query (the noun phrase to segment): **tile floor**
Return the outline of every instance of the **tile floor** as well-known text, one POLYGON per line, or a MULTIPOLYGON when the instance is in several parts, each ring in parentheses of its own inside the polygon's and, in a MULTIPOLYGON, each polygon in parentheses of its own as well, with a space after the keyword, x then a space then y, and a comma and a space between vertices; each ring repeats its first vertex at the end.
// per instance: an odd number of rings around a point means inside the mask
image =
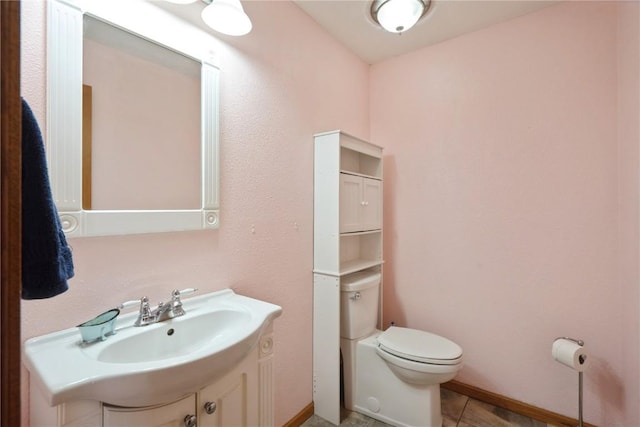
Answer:
MULTIPOLYGON (((443 427, 553 427, 547 424, 498 407, 493 406, 443 388, 441 392, 443 427)), ((344 410, 341 427, 385 427, 389 425, 354 412, 344 410)), ((331 427, 332 424, 315 415, 302 424, 303 427, 331 427)))

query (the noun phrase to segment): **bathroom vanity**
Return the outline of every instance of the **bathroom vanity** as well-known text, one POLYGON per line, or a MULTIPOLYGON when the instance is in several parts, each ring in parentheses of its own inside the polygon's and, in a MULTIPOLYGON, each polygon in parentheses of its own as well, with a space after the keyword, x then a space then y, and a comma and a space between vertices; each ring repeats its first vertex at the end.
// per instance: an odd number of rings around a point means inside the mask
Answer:
POLYGON ((273 321, 283 312, 279 306, 236 294, 230 288, 183 300, 184 315, 144 326, 135 326, 138 313, 128 313, 117 319, 115 335, 89 343, 83 342, 77 327, 26 340, 24 346, 24 363, 29 372, 30 408, 30 427, 142 427, 182 427, 274 425, 273 397, 273 321))
POLYGON ((43 398, 40 391, 32 387, 31 392, 31 427, 105 427, 142 426, 149 427, 160 426, 193 427, 273 425, 272 371, 271 367, 272 351, 272 338, 270 334, 261 339, 260 348, 255 348, 238 366, 211 384, 174 402, 140 407, 123 407, 90 400, 80 400, 64 403, 50 408, 43 398))

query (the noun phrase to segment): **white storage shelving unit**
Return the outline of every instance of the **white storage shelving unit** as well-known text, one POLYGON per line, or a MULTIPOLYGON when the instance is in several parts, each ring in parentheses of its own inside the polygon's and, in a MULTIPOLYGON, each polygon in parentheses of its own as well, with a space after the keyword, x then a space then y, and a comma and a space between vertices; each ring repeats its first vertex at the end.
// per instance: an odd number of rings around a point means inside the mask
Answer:
POLYGON ((339 131, 315 134, 314 179, 314 302, 313 325, 313 393, 315 414, 337 425, 340 423, 340 283, 351 274, 363 272, 380 273, 383 261, 382 256, 382 148, 339 131))

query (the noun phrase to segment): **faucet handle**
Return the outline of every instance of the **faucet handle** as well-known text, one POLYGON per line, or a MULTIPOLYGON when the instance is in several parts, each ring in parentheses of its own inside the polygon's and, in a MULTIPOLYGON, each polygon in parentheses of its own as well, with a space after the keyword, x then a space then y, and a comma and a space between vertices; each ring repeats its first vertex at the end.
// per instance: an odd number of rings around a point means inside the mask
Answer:
POLYGON ((190 295, 190 294, 194 293, 199 290, 196 288, 184 288, 186 289, 179 290, 177 289, 173 290, 172 295, 172 300, 177 300, 182 296, 190 295))
POLYGON ((144 296, 137 302, 139 305, 139 314, 137 320, 134 322, 134 326, 144 326, 148 324, 152 321, 153 317, 151 308, 148 297, 144 296))
POLYGON ((128 309, 133 307, 137 307, 140 305, 141 301, 142 300, 129 300, 131 301, 127 301, 120 304, 117 308, 121 310, 128 309))
POLYGON ((178 289, 173 290, 172 295, 171 303, 173 312, 173 316, 176 317, 184 315, 186 313, 182 307, 182 302, 180 296, 192 294, 198 290, 195 288, 187 288, 182 290, 176 290, 178 289))
POLYGON ((148 297, 145 296, 141 298, 140 303, 140 313, 142 314, 146 314, 151 312, 151 308, 148 297))

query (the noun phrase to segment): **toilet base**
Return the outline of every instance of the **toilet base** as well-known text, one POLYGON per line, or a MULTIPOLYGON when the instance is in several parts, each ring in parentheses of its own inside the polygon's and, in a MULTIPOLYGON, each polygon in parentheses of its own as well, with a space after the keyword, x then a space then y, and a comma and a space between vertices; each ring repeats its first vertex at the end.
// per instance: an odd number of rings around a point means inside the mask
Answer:
POLYGON ((341 340, 344 363, 345 397, 345 405, 346 409, 358 412, 391 425, 401 427, 442 427, 440 395, 440 384, 422 385, 409 384, 401 380, 392 372, 387 364, 376 352, 376 334, 359 341, 341 340), (351 368, 355 365, 355 371, 351 368), (351 386, 347 383, 351 381, 351 386))

